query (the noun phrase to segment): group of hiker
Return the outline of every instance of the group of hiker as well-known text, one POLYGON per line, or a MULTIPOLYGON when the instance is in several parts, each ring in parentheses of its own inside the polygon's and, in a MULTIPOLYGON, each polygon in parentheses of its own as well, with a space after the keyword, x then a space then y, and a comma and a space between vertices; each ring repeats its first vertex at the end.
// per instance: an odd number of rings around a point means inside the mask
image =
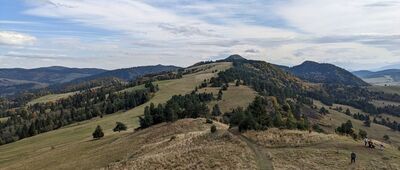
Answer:
MULTIPOLYGON (((370 149, 375 149, 376 147, 376 146, 372 140, 367 138, 366 139, 365 137, 364 142, 365 147, 372 148, 370 149)), ((350 156, 351 160, 351 164, 354 163, 355 163, 356 159, 356 153, 354 152, 352 152, 350 156)), ((381 150, 383 150, 384 146, 382 143, 380 144, 379 145, 381 150)))
MULTIPOLYGON (((364 140, 364 144, 366 147, 374 149, 376 146, 371 139, 365 138, 364 140)), ((382 143, 380 144, 379 145, 381 150, 383 150, 384 146, 382 143)))

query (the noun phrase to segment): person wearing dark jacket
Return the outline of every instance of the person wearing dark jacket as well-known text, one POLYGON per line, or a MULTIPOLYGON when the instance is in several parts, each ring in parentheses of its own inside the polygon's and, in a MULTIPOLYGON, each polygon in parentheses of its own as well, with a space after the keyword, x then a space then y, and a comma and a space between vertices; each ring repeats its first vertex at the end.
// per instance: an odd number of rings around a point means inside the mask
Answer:
POLYGON ((355 163, 356 157, 356 155, 353 151, 351 154, 351 163, 355 163))

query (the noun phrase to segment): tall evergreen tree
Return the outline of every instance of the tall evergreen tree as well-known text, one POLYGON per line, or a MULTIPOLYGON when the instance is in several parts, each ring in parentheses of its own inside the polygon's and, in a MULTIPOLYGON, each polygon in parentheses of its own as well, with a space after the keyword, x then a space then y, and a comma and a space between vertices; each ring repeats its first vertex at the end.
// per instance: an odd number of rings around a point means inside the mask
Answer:
POLYGON ((215 104, 212 111, 212 115, 215 116, 220 116, 222 113, 221 112, 218 104, 215 104))

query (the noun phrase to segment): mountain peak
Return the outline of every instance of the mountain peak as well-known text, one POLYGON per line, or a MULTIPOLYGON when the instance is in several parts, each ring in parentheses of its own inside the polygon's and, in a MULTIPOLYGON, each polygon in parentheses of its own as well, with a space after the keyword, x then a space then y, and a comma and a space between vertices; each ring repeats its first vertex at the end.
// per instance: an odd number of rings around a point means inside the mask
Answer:
POLYGON ((232 54, 234 55, 231 55, 224 60, 226 61, 240 61, 247 60, 247 59, 237 54, 232 54))

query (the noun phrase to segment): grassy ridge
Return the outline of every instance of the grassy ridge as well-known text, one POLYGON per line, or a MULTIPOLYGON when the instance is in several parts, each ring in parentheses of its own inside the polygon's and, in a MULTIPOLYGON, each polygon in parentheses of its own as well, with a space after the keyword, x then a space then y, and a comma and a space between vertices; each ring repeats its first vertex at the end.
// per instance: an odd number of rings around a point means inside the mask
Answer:
MULTIPOLYGON (((222 100, 216 101, 211 101, 208 105, 211 111, 215 104, 218 104, 222 113, 231 112, 233 108, 234 109, 238 107, 242 107, 245 108, 253 101, 257 94, 254 90, 247 86, 237 86, 236 87, 234 83, 231 83, 226 91, 223 91, 223 93, 222 100)), ((213 93, 216 98, 217 96, 220 88, 216 87, 208 87, 200 89, 199 88, 199 93, 205 92, 208 93, 213 93)))
POLYGON ((6 145, 0 146, 0 166, 4 169, 56 169, 73 169, 78 167, 83 169, 87 169, 103 167, 119 158, 125 156, 125 152, 114 152, 120 150, 125 150, 124 146, 114 146, 122 148, 102 147, 105 143, 114 141, 124 137, 125 135, 129 135, 129 132, 114 134, 111 129, 115 126, 116 121, 124 122, 128 127, 128 131, 131 131, 138 126, 138 116, 142 115, 145 107, 151 102, 156 104, 166 102, 172 95, 189 93, 205 79, 217 75, 211 71, 215 70, 224 70, 232 66, 230 63, 217 63, 212 68, 197 73, 186 75, 183 78, 175 80, 169 80, 156 82, 160 89, 152 99, 147 103, 125 112, 117 113, 100 118, 98 118, 74 124, 60 129, 28 138, 6 145), (97 125, 101 126, 105 133, 105 138, 98 141, 92 141, 91 134, 97 125))
POLYGON ((53 101, 56 101, 64 98, 68 98, 68 97, 73 95, 79 92, 70 92, 68 93, 55 94, 51 94, 44 96, 40 97, 29 102, 28 101, 28 105, 33 105, 37 103, 45 103, 53 101))

